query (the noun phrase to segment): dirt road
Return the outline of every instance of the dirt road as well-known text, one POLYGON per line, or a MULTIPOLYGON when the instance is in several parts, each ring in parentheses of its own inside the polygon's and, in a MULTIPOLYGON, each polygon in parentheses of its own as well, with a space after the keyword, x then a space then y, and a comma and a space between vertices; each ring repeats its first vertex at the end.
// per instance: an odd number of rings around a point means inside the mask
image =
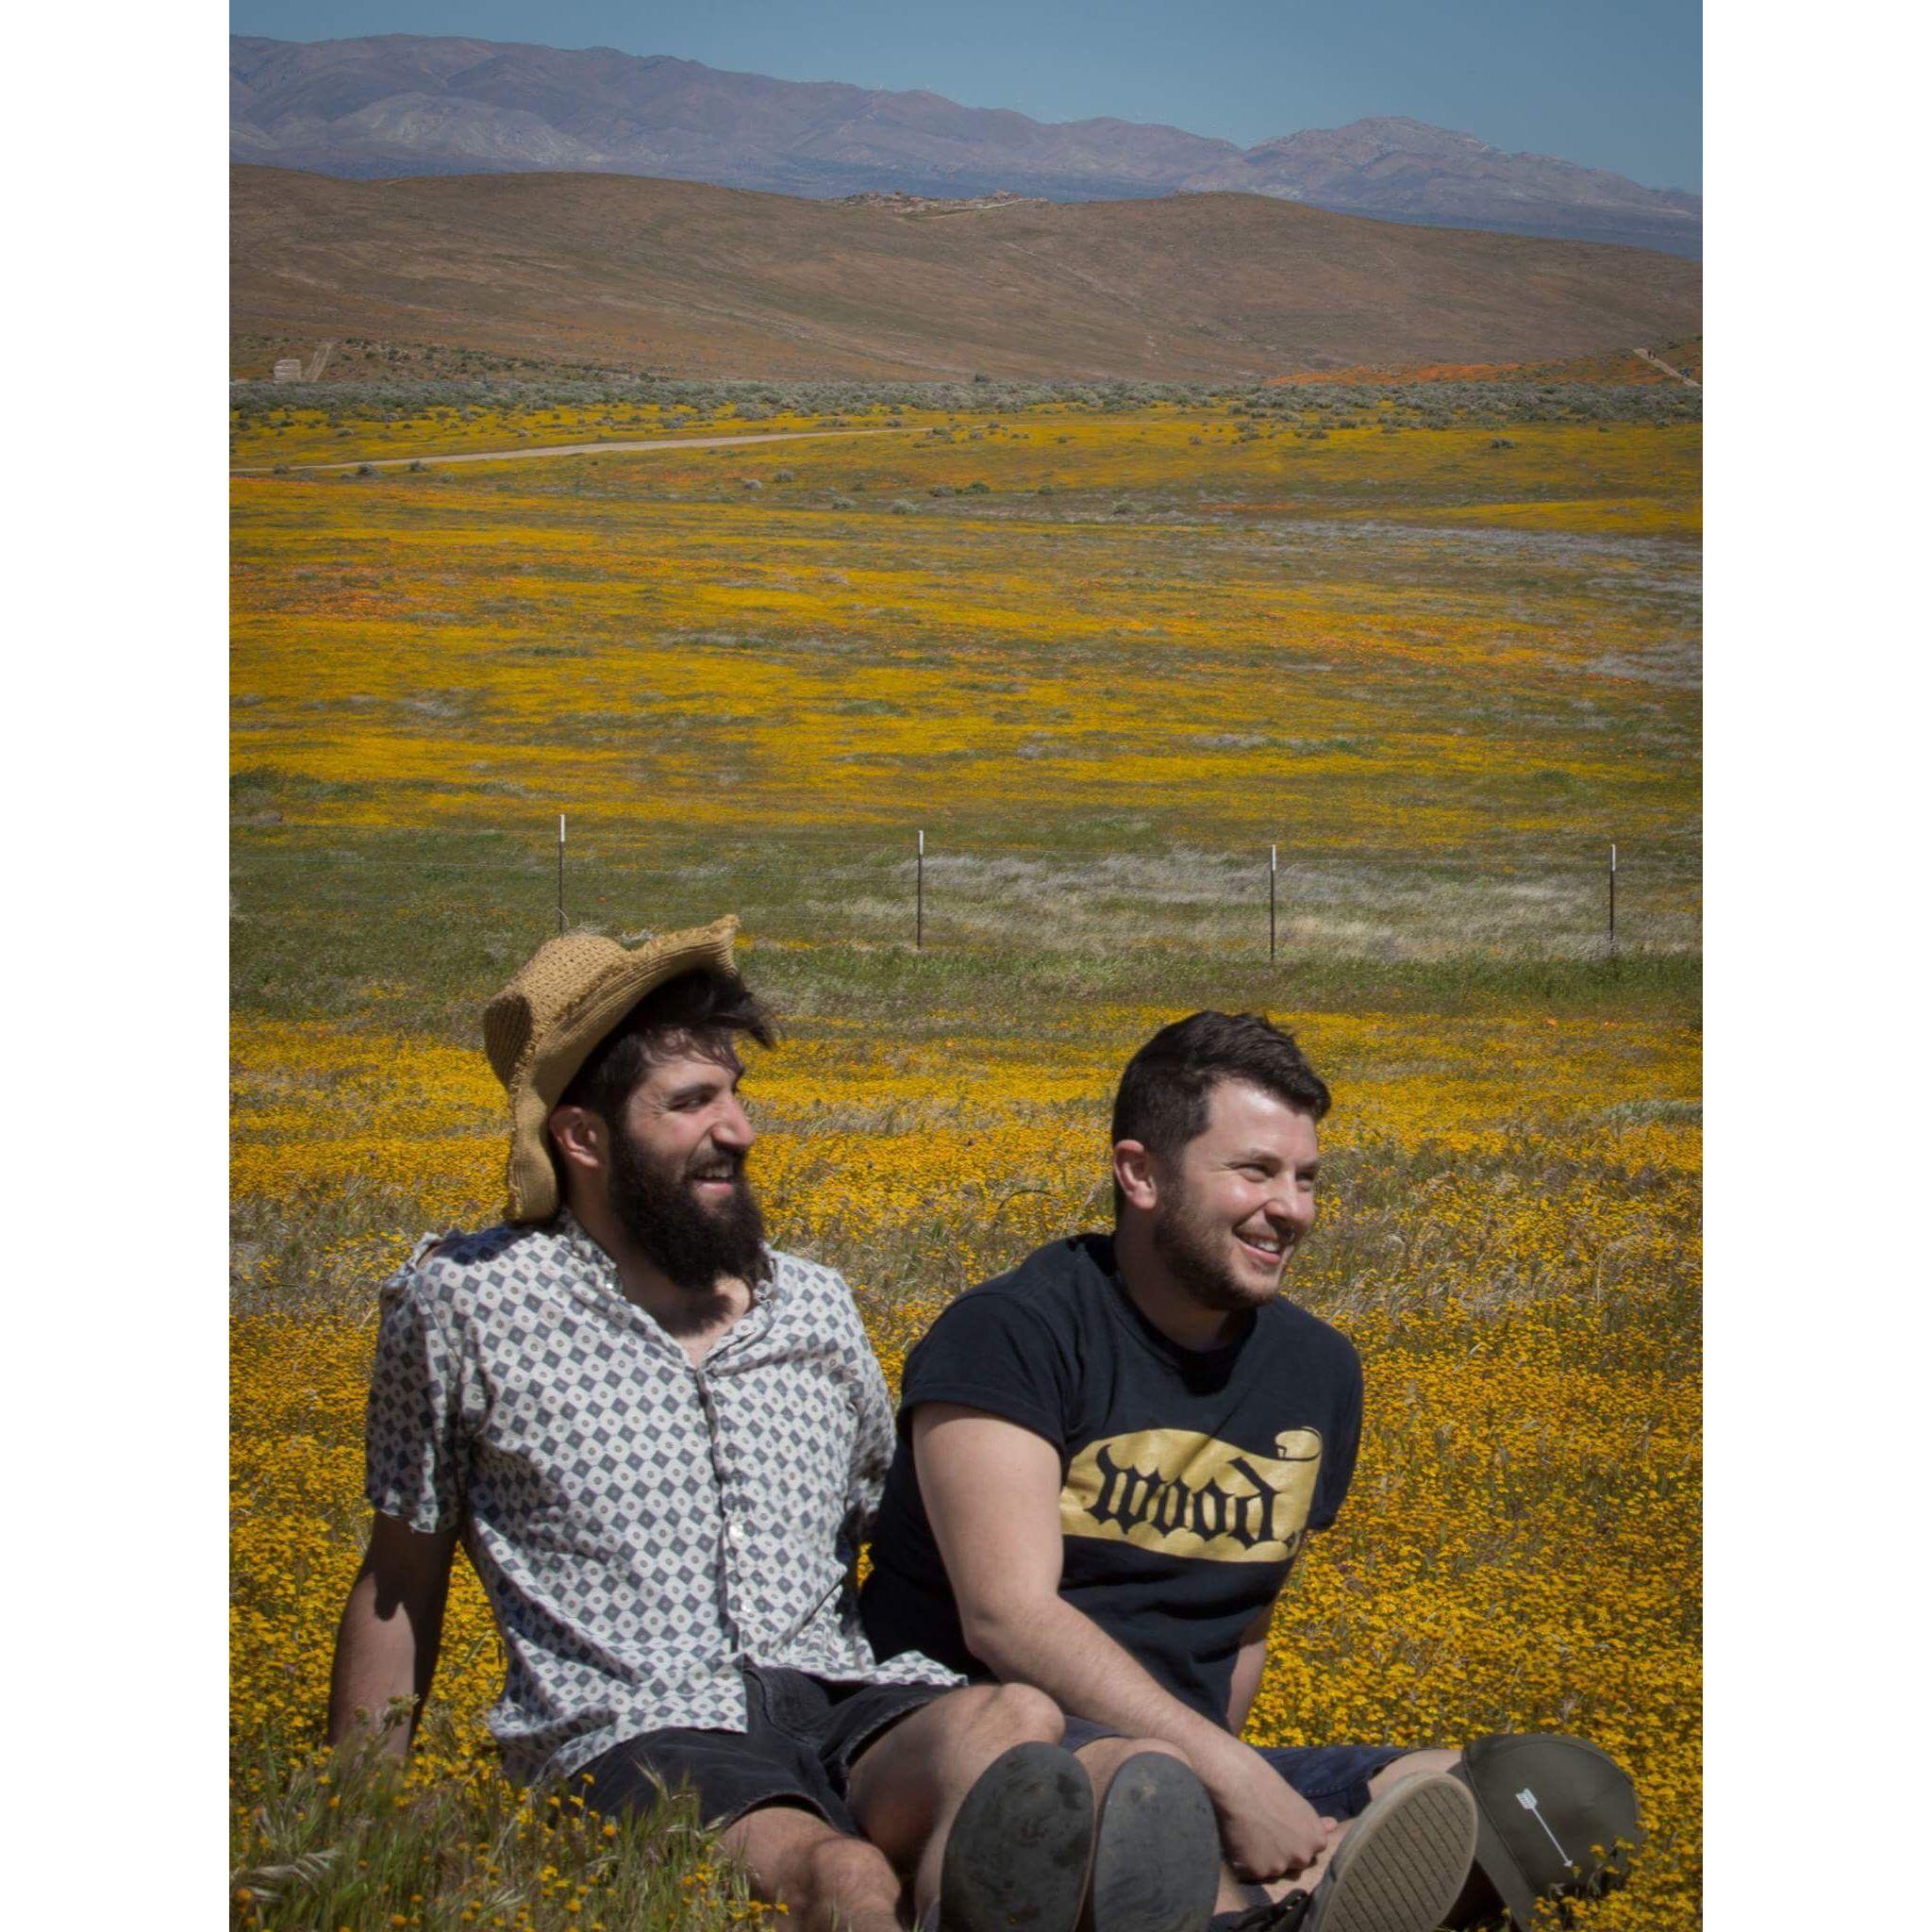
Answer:
POLYGON ((1646 348, 1640 347, 1635 350, 1637 355, 1688 386, 1696 389, 1701 389, 1701 382, 1664 361, 1646 348))
POLYGON ((818 437, 843 437, 906 433, 897 427, 783 432, 708 438, 676 438, 647 441, 586 442, 494 450, 322 462, 306 462, 231 469, 231 475, 269 475, 274 468, 319 472, 401 467, 466 462, 522 460, 581 455, 622 454, 674 449, 700 449, 745 446, 818 437))

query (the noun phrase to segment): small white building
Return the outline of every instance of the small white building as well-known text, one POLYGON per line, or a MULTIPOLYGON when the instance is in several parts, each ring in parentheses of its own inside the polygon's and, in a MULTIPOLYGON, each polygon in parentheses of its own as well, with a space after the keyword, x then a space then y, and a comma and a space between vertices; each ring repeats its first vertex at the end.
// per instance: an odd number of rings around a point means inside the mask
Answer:
POLYGON ((304 375, 304 362, 298 358, 284 358, 276 360, 273 367, 273 380, 276 382, 290 382, 302 380, 304 375))

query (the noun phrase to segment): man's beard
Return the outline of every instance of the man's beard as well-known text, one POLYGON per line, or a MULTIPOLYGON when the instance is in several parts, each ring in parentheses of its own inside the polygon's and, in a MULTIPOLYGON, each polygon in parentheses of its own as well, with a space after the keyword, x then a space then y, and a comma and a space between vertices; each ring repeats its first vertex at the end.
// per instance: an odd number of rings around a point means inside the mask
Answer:
POLYGON ((694 1197, 688 1170, 669 1173, 649 1158, 629 1135, 613 1130, 608 1193, 609 1208, 639 1252, 678 1289, 693 1294, 711 1293, 722 1280, 736 1278, 756 1287, 769 1271, 762 1214, 744 1176, 742 1154, 715 1154, 706 1158, 707 1167, 727 1159, 733 1167, 731 1197, 717 1209, 707 1208, 694 1197))
POLYGON ((1273 1296, 1274 1291, 1261 1296, 1234 1275, 1224 1258, 1223 1227, 1194 1213, 1191 1204, 1184 1199, 1157 1204, 1151 1225, 1152 1246, 1188 1296, 1202 1307, 1226 1313, 1248 1311, 1273 1296))

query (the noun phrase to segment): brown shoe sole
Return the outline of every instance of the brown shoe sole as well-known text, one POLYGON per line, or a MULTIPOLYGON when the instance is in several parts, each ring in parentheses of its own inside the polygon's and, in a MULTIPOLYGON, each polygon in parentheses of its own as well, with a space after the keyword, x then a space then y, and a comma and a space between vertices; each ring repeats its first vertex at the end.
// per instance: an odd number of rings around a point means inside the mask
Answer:
POLYGON ((1328 1871, 1315 1890, 1298 1932, 1435 1932, 1457 1897, 1474 1857, 1476 1813, 1473 1797, 1459 1782, 1443 1774, 1419 1774, 1399 1781, 1357 1819, 1333 1855, 1328 1871))

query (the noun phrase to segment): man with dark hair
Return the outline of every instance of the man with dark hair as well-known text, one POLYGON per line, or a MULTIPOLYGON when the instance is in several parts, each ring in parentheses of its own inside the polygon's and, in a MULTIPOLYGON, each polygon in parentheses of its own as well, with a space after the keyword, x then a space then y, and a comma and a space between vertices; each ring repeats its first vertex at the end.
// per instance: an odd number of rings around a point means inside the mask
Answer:
POLYGON ((881 1664, 858 1624, 853 1569, 891 1449, 891 1405, 845 1285, 833 1271, 770 1249, 744 1169, 756 1138, 740 1094, 739 1037, 772 1044, 772 1019, 734 971, 731 920, 631 949, 584 934, 549 941, 488 1008, 485 1044, 511 1102, 508 1219, 485 1233, 425 1241, 386 1290, 369 1410, 367 1491, 375 1524, 340 1626, 330 1705, 330 1736, 407 1750, 412 1715, 428 1691, 454 1551, 460 1539, 486 1591, 508 1657, 507 1685, 490 1721, 513 1778, 569 1784, 593 1810, 649 1807, 662 1789, 688 1785, 755 1887, 812 1927, 890 1932, 907 1906, 943 1932, 993 1932, 1021 1913, 1042 1932, 1072 1932, 1091 1881, 1097 1932, 1188 1932, 1179 1906, 1211 1898, 1216 1862, 1211 1811, 1192 1774, 1174 1756, 1136 1752, 1099 1810, 1049 1698, 1023 1685, 972 1686, 916 1650, 881 1664), (1098 1906, 1115 1896, 1155 1901, 1166 1918, 1108 1917, 1098 1906))
MULTIPOLYGON (((1257 1016, 1199 1012, 1155 1034, 1125 1068, 1112 1119, 1115 1230, 1055 1242, 946 1308, 906 1362, 897 1448, 886 1486, 861 1610, 877 1655, 924 1652, 973 1677, 1042 1688, 1068 1714, 1066 1741, 1098 1775, 1129 1734, 1178 1749, 1203 1781, 1218 1815, 1226 1864, 1219 1902, 1226 1923, 1313 1932, 1423 1932, 1498 1902, 1471 1861, 1491 1843, 1491 1793, 1454 1752, 1358 1745, 1256 1750, 1240 1738, 1262 1674, 1273 1607, 1308 1534, 1333 1524, 1351 1479, 1363 1417, 1361 1365, 1343 1335, 1280 1295, 1285 1270, 1315 1222, 1319 1124, 1331 1098, 1291 1036, 1257 1016)), ((1575 1760, 1557 1751, 1565 1785, 1604 1786, 1600 1753, 1575 1760)), ((1527 1891, 1502 1892, 1528 1920, 1527 1891)))

